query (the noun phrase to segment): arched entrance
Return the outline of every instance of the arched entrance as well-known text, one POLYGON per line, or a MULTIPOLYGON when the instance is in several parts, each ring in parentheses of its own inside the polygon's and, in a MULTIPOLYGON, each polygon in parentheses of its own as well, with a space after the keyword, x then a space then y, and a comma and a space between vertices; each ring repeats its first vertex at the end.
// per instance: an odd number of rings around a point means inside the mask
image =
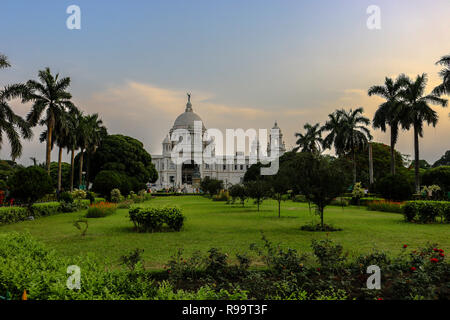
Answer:
POLYGON ((196 185, 199 184, 200 178, 200 169, 198 165, 192 160, 182 164, 182 184, 192 185, 196 185))

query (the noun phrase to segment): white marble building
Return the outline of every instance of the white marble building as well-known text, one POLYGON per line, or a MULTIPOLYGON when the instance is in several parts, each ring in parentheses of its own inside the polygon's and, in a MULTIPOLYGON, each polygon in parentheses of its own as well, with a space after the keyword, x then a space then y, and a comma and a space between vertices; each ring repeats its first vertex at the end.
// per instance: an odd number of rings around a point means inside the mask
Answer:
MULTIPOLYGON (((162 154, 158 155, 152 155, 152 160, 159 175, 158 181, 151 185, 152 189, 159 190, 169 188, 173 188, 187 192, 198 192, 200 179, 207 177, 222 180, 226 188, 234 184, 242 182, 245 172, 254 161, 250 161, 251 157, 240 152, 233 157, 217 156, 213 153, 214 160, 212 164, 205 163, 206 161, 200 161, 203 163, 198 164, 193 161, 188 161, 179 166, 171 161, 171 154, 176 142, 169 140, 174 130, 179 129, 185 129, 189 131, 189 134, 194 135, 194 121, 202 121, 202 133, 206 133, 206 129, 202 120, 193 110, 190 100, 190 94, 188 94, 188 101, 184 112, 178 116, 168 134, 164 139, 162 143, 162 154)), ((285 146, 280 129, 277 145, 279 156, 285 152, 285 146)), ((259 143, 251 145, 253 150, 258 150, 259 143)), ((212 141, 201 143, 203 149, 212 141)), ((203 158, 203 150, 196 155, 203 158)), ((271 149, 269 136, 267 148, 271 149)), ((279 129, 277 122, 272 129, 279 129)), ((195 159, 194 152, 191 159, 195 159)))

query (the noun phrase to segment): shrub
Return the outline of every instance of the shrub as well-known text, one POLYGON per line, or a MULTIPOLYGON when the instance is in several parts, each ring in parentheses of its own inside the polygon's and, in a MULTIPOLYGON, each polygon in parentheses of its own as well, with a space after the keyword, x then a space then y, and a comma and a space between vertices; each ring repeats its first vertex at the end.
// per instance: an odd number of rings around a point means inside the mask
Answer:
POLYGON ((450 221, 450 202, 442 201, 408 201, 404 206, 403 212, 406 221, 411 222, 427 223, 431 223, 436 222, 436 218, 440 217, 442 222, 445 220, 448 224, 450 221))
POLYGON ((299 202, 303 203, 308 202, 308 201, 304 195, 295 195, 294 199, 292 200, 295 202, 299 202))
POLYGON ((93 192, 89 191, 86 194, 86 198, 89 200, 90 204, 94 204, 95 202, 95 194, 93 192))
POLYGON ((120 174, 115 171, 109 170, 101 170, 96 176, 93 183, 93 190, 101 195, 109 197, 112 190, 116 188, 120 189, 122 182, 120 174))
POLYGON ((412 181, 408 176, 398 173, 394 175, 388 175, 383 178, 378 182, 376 187, 379 193, 385 198, 389 200, 393 200, 402 201, 410 199, 412 195, 414 190, 414 186, 412 181))
POLYGON ((345 207, 350 205, 350 200, 346 198, 342 197, 338 197, 330 202, 330 205, 335 206, 340 206, 345 207))
POLYGON ((111 194, 110 195, 111 201, 115 203, 119 203, 121 201, 122 197, 121 193, 119 189, 115 188, 116 189, 111 190, 111 194))
POLYGON ((27 167, 29 168, 18 169, 13 176, 8 179, 8 186, 10 187, 11 197, 19 200, 26 204, 29 210, 32 211, 32 205, 38 200, 53 191, 52 182, 46 171, 38 166, 27 167))
POLYGON ((228 191, 222 190, 219 193, 219 194, 213 196, 213 201, 230 201, 231 198, 228 191))
POLYGON ((86 199, 87 194, 86 191, 78 189, 77 189, 72 192, 72 194, 73 198, 78 201, 80 201, 84 199, 86 199))
POLYGON ((396 213, 403 213, 403 209, 404 203, 402 202, 398 202, 382 200, 376 200, 367 203, 367 209, 371 211, 391 212, 396 213))
POLYGON ((422 177, 422 183, 425 185, 439 185, 443 192, 445 194, 450 191, 450 166, 442 166, 434 168, 425 171, 422 177))
POLYGON ((74 200, 72 194, 69 192, 62 192, 60 195, 60 202, 69 203, 73 203, 74 200))
POLYGON ((101 203, 94 204, 89 207, 86 217, 91 218, 105 217, 112 214, 116 212, 117 208, 117 205, 112 203, 104 202, 99 202, 101 203))
POLYGON ((169 229, 175 231, 180 231, 184 223, 185 218, 180 209, 176 207, 165 207, 161 208, 151 207, 145 208, 137 207, 129 210, 129 216, 135 227, 138 232, 156 232, 161 231, 165 225, 169 229))

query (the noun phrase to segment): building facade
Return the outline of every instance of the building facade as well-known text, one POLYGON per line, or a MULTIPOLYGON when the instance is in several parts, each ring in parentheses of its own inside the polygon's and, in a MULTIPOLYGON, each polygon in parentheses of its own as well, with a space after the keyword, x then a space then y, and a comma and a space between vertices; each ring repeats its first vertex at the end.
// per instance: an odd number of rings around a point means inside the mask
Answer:
MULTIPOLYGON (((181 164, 177 164, 172 161, 172 152, 178 142, 172 140, 174 130, 181 129, 187 130, 192 137, 191 141, 195 141, 193 137, 196 122, 201 121, 202 124, 201 131, 202 136, 207 131, 202 120, 193 110, 190 98, 190 94, 188 94, 188 101, 184 112, 177 117, 171 129, 162 142, 162 154, 156 155, 152 155, 152 159, 159 176, 158 180, 150 187, 155 190, 168 189, 172 188, 179 191, 186 192, 199 192, 200 181, 206 177, 222 180, 225 188, 242 182, 245 173, 251 164, 255 163, 251 156, 246 155, 242 152, 238 152, 233 156, 217 156, 212 152, 213 161, 200 161, 197 163, 193 160, 189 160, 181 164)), ((279 135, 275 141, 278 154, 281 155, 285 152, 285 147, 282 134, 276 122, 272 129, 278 129, 279 135)), ((201 142, 201 150, 192 151, 192 155, 191 159, 204 159, 203 151, 209 144, 213 145, 213 141, 210 140, 201 142)), ((252 145, 252 152, 257 155, 259 151, 259 144, 257 140, 252 145)), ((269 155, 271 148, 271 138, 269 135, 267 149, 269 155)))

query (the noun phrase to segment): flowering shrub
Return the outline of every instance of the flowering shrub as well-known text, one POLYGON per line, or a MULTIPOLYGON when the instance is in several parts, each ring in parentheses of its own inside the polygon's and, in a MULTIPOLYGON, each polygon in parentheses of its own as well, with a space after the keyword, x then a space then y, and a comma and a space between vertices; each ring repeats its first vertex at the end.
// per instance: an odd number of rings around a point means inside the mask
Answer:
POLYGON ((117 205, 112 203, 104 202, 99 202, 101 203, 91 204, 89 208, 86 217, 91 218, 105 217, 112 214, 116 212, 117 208, 117 205))
POLYGON ((135 229, 139 232, 153 232, 162 231, 164 226, 173 231, 180 231, 184 223, 185 217, 182 213, 180 208, 174 207, 165 207, 161 208, 151 207, 145 208, 137 207, 129 210, 129 214, 130 220, 134 223, 135 229))
POLYGON ((116 189, 111 190, 111 195, 110 193, 111 201, 115 203, 119 203, 122 199, 122 197, 121 193, 119 189, 115 188, 116 189))
POLYGON ((403 210, 404 202, 398 202, 383 200, 375 200, 377 201, 372 201, 367 203, 367 209, 371 211, 391 212, 396 213, 403 213, 403 210))
POLYGON ((86 199, 87 194, 86 191, 77 189, 73 191, 72 194, 73 199, 80 201, 84 199, 86 199))
POLYGON ((228 191, 222 190, 219 193, 219 194, 213 196, 212 199, 214 201, 224 201, 228 202, 232 199, 231 198, 228 191))

